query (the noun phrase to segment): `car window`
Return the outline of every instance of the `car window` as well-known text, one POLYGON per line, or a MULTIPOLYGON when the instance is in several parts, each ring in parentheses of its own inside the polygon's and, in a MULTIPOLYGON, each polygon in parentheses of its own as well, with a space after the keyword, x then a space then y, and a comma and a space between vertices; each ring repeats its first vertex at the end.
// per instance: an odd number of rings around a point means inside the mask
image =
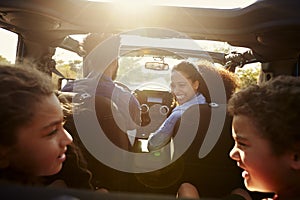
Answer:
MULTIPOLYGON (((130 90, 143 89, 155 89, 164 91, 169 90, 170 80, 170 72, 173 66, 184 60, 192 61, 196 62, 200 59, 213 59, 208 52, 215 52, 223 54, 230 54, 230 52, 246 52, 249 48, 232 46, 225 42, 202 40, 192 40, 169 38, 168 39, 154 38, 150 38, 139 36, 134 36, 122 35, 119 62, 119 67, 116 79, 119 82, 127 86, 130 90), (169 66, 167 70, 159 70, 147 69, 144 65, 148 62, 165 63, 169 66)), ((53 73, 53 82, 57 83, 59 78, 64 77, 70 79, 79 79, 83 77, 82 68, 83 70, 83 58, 74 52, 58 47, 53 58, 56 62, 56 68, 59 73, 53 73)), ((244 87, 250 84, 257 83, 261 64, 258 62, 256 63, 246 64, 245 67, 237 67, 235 71, 241 80, 241 86, 244 87)), ((69 35, 73 38, 82 43, 85 36, 87 35, 69 35)), ((217 62, 214 63, 218 66, 226 67, 224 65, 217 62)))
POLYGON ((170 72, 173 66, 181 61, 181 59, 172 58, 170 57, 164 58, 163 62, 169 65, 169 70, 164 70, 158 71, 160 70, 145 69, 145 62, 162 62, 160 58, 157 58, 153 56, 133 57, 128 56, 120 57, 119 64, 119 69, 116 80, 128 86, 131 90, 140 89, 151 89, 164 90, 168 90, 170 82, 170 72))
POLYGON ((17 44, 18 40, 18 36, 17 34, 7 30, 0 28, 0 63, 15 64, 16 56, 17 44))
POLYGON ((261 68, 261 64, 260 62, 256 62, 254 63, 244 65, 242 68, 236 68, 235 71, 235 75, 236 73, 239 78, 240 82, 240 87, 243 88, 253 84, 257 84, 262 80, 259 80, 260 76, 261 68))
MULTIPOLYGON (((119 70, 116 80, 128 86, 132 90, 139 89, 144 86, 142 89, 156 89, 165 90, 169 89, 170 81, 170 72, 173 66, 184 60, 195 62, 203 59, 213 61, 216 66, 226 67, 225 61, 217 57, 221 58, 233 52, 239 54, 249 51, 249 49, 244 47, 232 46, 225 42, 204 40, 194 40, 186 38, 152 38, 140 36, 126 35, 122 35, 120 53, 122 54, 119 61, 119 70), (148 62, 165 63, 169 65, 168 70, 158 70, 148 69, 144 66, 148 62), (216 55, 209 54, 214 52, 216 55), (149 88, 150 85, 155 88, 149 88)), ((250 84, 257 83, 258 74, 260 69, 260 63, 253 63, 245 65, 248 67, 241 66, 236 68, 236 72, 241 79, 241 86, 244 87, 250 84)))
MULTIPOLYGON (((58 79, 62 78, 73 79, 78 79, 82 78, 82 57, 81 57, 75 53, 65 49, 61 48, 56 48, 55 56, 51 57, 55 60, 56 64, 56 73, 52 72, 52 80, 54 84, 58 84, 58 79)), ((59 87, 63 87, 65 83, 61 83, 64 84, 59 87)))

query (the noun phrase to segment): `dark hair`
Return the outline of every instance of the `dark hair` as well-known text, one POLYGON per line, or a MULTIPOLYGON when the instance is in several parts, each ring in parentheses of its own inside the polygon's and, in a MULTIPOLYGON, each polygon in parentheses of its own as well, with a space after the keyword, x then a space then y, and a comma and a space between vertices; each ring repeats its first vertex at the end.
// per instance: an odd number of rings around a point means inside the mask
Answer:
MULTIPOLYGON (((239 83, 238 78, 234 73, 227 70, 221 67, 215 66, 211 61, 205 60, 201 60, 197 62, 197 63, 201 77, 202 84, 200 84, 200 89, 201 93, 205 96, 207 102, 211 102, 211 99, 207 84, 205 80, 203 78, 206 74, 210 74, 206 77, 210 77, 214 78, 218 76, 221 78, 224 85, 226 97, 227 102, 231 96, 239 87, 239 83)), ((218 88, 218 85, 214 86, 218 88)))
POLYGON ((259 86, 255 85, 250 86, 234 94, 229 101, 228 110, 231 115, 244 115, 252 119, 251 121, 261 133, 262 137, 270 141, 274 152, 279 155, 289 150, 299 150, 300 138, 299 125, 298 125, 300 117, 300 81, 299 77, 285 76, 279 76, 264 83, 259 86))
POLYGON ((84 38, 83 43, 83 48, 86 52, 87 54, 91 52, 97 45, 110 37, 111 37, 114 35, 110 33, 90 33, 84 38))
POLYGON ((225 69, 220 67, 217 67, 215 68, 220 75, 222 79, 225 89, 226 96, 228 101, 235 91, 240 87, 239 83, 238 78, 234 73, 229 71, 225 69))
MULTIPOLYGON (((97 45, 98 45, 111 37, 112 37, 115 35, 111 33, 90 33, 84 38, 82 46, 86 53, 85 57, 84 55, 84 60, 88 54, 92 52, 93 49, 97 47, 97 45)), ((106 69, 107 71, 109 68, 113 68, 114 70, 112 75, 111 76, 112 80, 115 80, 117 76, 118 63, 118 59, 112 61, 106 69)), ((84 77, 88 75, 91 71, 92 70, 88 67, 84 66, 83 71, 83 75, 84 77)), ((120 44, 118 44, 118 46, 119 48, 120 44)))
POLYGON ((35 111, 35 106, 46 96, 50 95, 54 93, 54 88, 50 79, 49 76, 33 68, 29 67, 17 67, 2 65, 0 68, 0 105, 1 109, 0 116, 0 124, 1 128, 0 133, 0 145, 6 145, 6 146, 14 144, 15 140, 15 134, 18 128, 30 122, 34 115, 35 111))
MULTIPOLYGON (((226 100, 228 101, 229 99, 239 86, 238 82, 238 78, 234 73, 227 70, 221 67, 216 66, 210 61, 205 60, 201 60, 197 62, 197 63, 200 73, 203 76, 208 73, 211 74, 207 77, 211 77, 215 78, 219 75, 224 85, 226 96, 226 100)), ((200 86, 201 93, 205 96, 207 102, 211 102, 211 99, 209 91, 205 80, 201 81, 203 82, 200 86)), ((214 86, 218 88, 218 85, 214 86)), ((219 103, 221 102, 216 102, 219 103)))
MULTIPOLYGON (((0 119, 0 124, 1 128, 0 133, 0 145, 7 146, 13 145, 16 141, 16 133, 20 127, 30 122, 33 117, 36 110, 35 106, 47 96, 54 94, 54 87, 50 78, 48 75, 33 68, 24 66, 17 67, 11 66, 0 66, 0 104, 1 108, 0 119)), ((10 167, 0 169, 0 179, 16 183, 37 185, 48 184, 58 178, 64 180, 69 187, 91 189, 92 187, 90 182, 91 174, 87 168, 87 164, 80 150, 73 142, 69 147, 67 153, 67 159, 62 170, 58 174, 46 177, 32 177, 32 176, 10 168, 10 167)))
POLYGON ((181 72, 188 76, 186 77, 192 81, 192 82, 199 81, 199 86, 197 90, 197 92, 201 93, 201 89, 200 85, 203 83, 203 79, 200 73, 199 72, 198 67, 192 63, 185 61, 183 61, 173 67, 172 70, 172 72, 175 71, 181 72))

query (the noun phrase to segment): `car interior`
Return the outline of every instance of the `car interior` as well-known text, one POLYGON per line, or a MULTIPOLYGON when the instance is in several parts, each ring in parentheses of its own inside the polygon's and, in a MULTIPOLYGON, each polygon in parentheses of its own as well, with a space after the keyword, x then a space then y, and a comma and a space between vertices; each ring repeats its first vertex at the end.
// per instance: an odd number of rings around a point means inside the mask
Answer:
MULTIPOLYGON (((250 64, 259 63, 261 67, 258 82, 263 82, 281 74, 299 76, 300 30, 300 2, 289 0, 259 0, 246 7, 225 9, 173 5, 132 3, 128 6, 119 2, 79 0, 55 0, 47 1, 25 0, 1 0, 0 5, 0 28, 18 35, 15 56, 15 64, 33 63, 37 68, 53 77, 57 86, 58 96, 62 103, 74 103, 78 109, 71 115, 66 116, 67 122, 65 126, 81 149, 87 161, 89 170, 93 173, 92 184, 96 187, 103 187, 112 192, 108 194, 96 194, 78 190, 57 190, 57 194, 83 199, 173 199, 180 184, 184 182, 190 182, 196 185, 204 199, 222 199, 237 187, 244 188, 240 170, 227 154, 233 145, 231 138, 231 119, 226 114, 226 102, 219 88, 220 83, 217 78, 206 84, 210 93, 210 104, 193 106, 184 113, 176 127, 176 137, 159 151, 149 152, 145 146, 149 135, 157 129, 170 114, 177 104, 169 88, 170 80, 170 71, 174 65, 184 60, 192 61, 208 60, 233 72, 250 64), (141 106, 141 122, 131 134, 122 128, 123 120, 118 111, 118 107, 108 98, 95 97, 95 87, 84 89, 76 86, 72 92, 62 92, 61 90, 67 82, 86 78, 82 71, 89 68, 89 75, 97 81, 98 74, 102 73, 106 66, 118 57, 119 66, 116 84, 136 96, 141 106), (59 69, 60 60, 54 58, 59 49, 71 52, 77 56, 80 62, 73 62, 71 68, 77 72, 76 76, 68 76, 59 69), (90 34, 113 34, 114 36, 97 45, 88 55, 83 46, 82 37, 90 34), (199 43, 203 42, 220 42, 237 48, 223 48, 224 51, 205 48, 212 43, 199 43), (184 135, 192 133, 189 139, 184 135)), ((43 188, 24 188, 10 185, 1 188, 1 197, 19 191, 16 195, 24 195, 35 198, 56 199, 52 194, 52 190, 48 191, 43 188)), ((268 194, 251 192, 253 199, 270 196, 268 194)))

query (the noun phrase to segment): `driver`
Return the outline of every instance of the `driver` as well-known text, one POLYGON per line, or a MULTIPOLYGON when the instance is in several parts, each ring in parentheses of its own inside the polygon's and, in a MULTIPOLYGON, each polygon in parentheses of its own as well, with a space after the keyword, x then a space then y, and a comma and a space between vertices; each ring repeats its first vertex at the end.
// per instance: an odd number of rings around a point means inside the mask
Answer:
MULTIPOLYGON (((124 123, 126 126, 124 132, 132 130, 135 130, 138 125, 140 125, 141 118, 140 111, 140 105, 138 101, 134 95, 128 90, 122 87, 115 83, 115 79, 117 75, 118 65, 118 61, 117 59, 110 63, 104 71, 98 82, 95 95, 96 97, 98 96, 107 98, 111 100, 117 108, 119 112, 122 116, 122 119, 126 121, 124 123), (130 118, 128 115, 129 112, 130 118)), ((94 83, 94 74, 93 70, 86 67, 84 67, 84 74, 87 78, 80 79, 73 82, 69 82, 61 91, 68 92, 73 91, 73 87, 77 84, 81 87, 85 87, 87 92, 90 85, 94 83)), ((112 34, 102 34, 94 33, 88 35, 83 42, 83 48, 86 52, 87 56, 95 47, 106 39, 113 36, 112 34)), ((85 61, 86 57, 85 55, 84 59, 85 61)), ((98 77, 98 74, 95 75, 98 77)))

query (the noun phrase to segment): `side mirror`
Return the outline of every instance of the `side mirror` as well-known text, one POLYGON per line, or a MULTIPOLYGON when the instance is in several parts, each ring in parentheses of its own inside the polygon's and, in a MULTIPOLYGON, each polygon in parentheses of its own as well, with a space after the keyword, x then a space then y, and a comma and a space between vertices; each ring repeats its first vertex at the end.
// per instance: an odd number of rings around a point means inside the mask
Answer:
POLYGON ((146 62, 145 64, 145 68, 147 69, 158 70, 162 71, 163 70, 169 70, 169 65, 167 63, 157 62, 146 62))
MULTIPOLYGON (((66 86, 68 84, 66 83, 72 82, 76 79, 68 78, 59 78, 58 81, 58 85, 57 83, 58 87, 58 90, 60 90, 66 86)), ((70 88, 71 90, 74 88, 70 88)))

